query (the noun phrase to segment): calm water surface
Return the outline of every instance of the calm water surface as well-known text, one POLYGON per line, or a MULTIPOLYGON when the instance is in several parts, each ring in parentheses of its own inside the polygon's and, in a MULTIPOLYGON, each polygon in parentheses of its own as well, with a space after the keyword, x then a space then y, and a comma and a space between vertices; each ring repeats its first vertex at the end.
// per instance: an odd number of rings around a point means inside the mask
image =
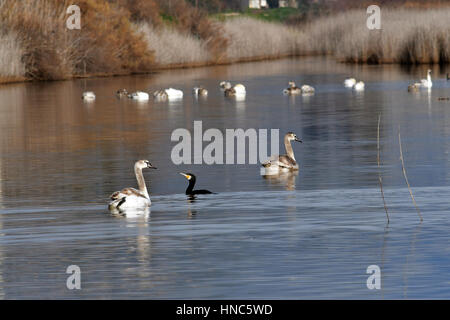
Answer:
POLYGON ((339 64, 330 59, 303 58, 163 72, 153 75, 5 85, 0 87, 0 299, 169 298, 204 299, 241 298, 330 299, 450 298, 449 198, 450 194, 450 102, 437 98, 450 96, 450 83, 445 80, 446 69, 435 68, 433 90, 413 94, 406 92, 408 83, 425 77, 427 67, 404 69, 397 66, 360 66, 339 64), (203 129, 280 128, 280 138, 285 132, 294 131, 305 143, 292 146, 302 170, 296 175, 263 178, 257 165, 174 165, 169 157, 175 142, 170 141, 171 132, 178 128, 193 129, 194 120, 203 120, 203 129), (137 185, 131 168, 136 159, 149 159, 158 169, 144 172, 153 203, 149 214, 121 217, 111 216, 106 209, 109 194, 124 187, 137 185), (152 91, 169 87, 184 89, 183 101, 138 103, 114 98, 116 89, 152 91), (385 195, 391 218, 388 227, 378 185, 377 152, 377 115, 381 113, 381 150, 385 195), (183 193, 188 184, 179 171, 196 173, 198 186, 218 193, 189 201, 183 193), (242 83, 248 88, 245 101, 224 98, 217 85, 222 79, 242 83), (308 97, 287 97, 280 93, 290 79, 316 87, 316 95, 308 97), (407 173, 424 220, 420 223, 404 180, 399 156, 398 133, 400 128, 407 173), (70 264, 81 267, 81 290, 67 290, 65 270, 70 264), (379 265, 382 273, 382 290, 367 290, 368 265, 379 265), (344 88, 342 81, 351 75, 366 82, 366 90, 360 94, 344 88), (200 84, 209 89, 209 97, 196 100, 191 94, 191 88, 200 84), (95 103, 85 104, 80 98, 84 90, 93 90, 97 96, 95 103))

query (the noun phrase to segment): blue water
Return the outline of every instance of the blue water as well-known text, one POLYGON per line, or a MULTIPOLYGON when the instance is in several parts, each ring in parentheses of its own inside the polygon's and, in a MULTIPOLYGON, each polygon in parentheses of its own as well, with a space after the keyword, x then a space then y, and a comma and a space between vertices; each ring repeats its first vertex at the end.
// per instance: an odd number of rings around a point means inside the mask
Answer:
POLYGON ((329 59, 303 58, 184 70, 167 71, 153 75, 0 86, 0 297, 6 299, 106 299, 226 299, 235 298, 334 299, 450 298, 448 274, 450 270, 448 223, 449 174, 450 102, 436 100, 448 92, 450 85, 442 77, 446 70, 433 69, 434 85, 432 90, 413 94, 406 92, 407 83, 423 77, 424 69, 405 70, 395 66, 358 66, 338 64, 329 59), (174 144, 169 136, 175 128, 192 129, 194 120, 202 120, 204 129, 279 128, 281 134, 293 130, 305 143, 292 146, 301 167, 297 175, 288 174, 277 177, 261 177, 258 165, 174 165, 169 156, 174 144), (111 215, 106 208, 109 194, 124 187, 137 185, 131 169, 135 159, 147 158, 159 168, 145 173, 153 204, 149 212, 126 216, 111 215), (169 86, 184 89, 185 99, 174 103, 150 102, 143 104, 115 99, 113 93, 120 88, 150 91, 169 86), (245 102, 223 98, 217 86, 221 79, 244 83, 248 92, 245 102), (190 200, 183 194, 187 184, 179 171, 188 171, 197 174, 198 186, 218 193, 190 200), (291 79, 315 86, 316 94, 310 97, 285 97, 280 92, 291 79), (377 122, 379 113, 381 117, 381 151, 383 183, 390 220, 388 225, 378 184, 377 149, 377 122), (421 223, 406 186, 399 157, 398 133, 400 129, 408 178, 423 219, 421 223), (368 265, 378 265, 381 270, 381 290, 369 290, 366 286, 368 265), (68 290, 66 267, 77 264, 81 270, 81 290, 68 290), (343 87, 342 81, 351 74, 366 82, 366 92, 356 93, 343 87), (191 87, 203 84, 211 92, 206 100, 194 100, 190 94, 191 87), (85 104, 79 99, 83 90, 94 90, 98 96, 94 104, 85 104))

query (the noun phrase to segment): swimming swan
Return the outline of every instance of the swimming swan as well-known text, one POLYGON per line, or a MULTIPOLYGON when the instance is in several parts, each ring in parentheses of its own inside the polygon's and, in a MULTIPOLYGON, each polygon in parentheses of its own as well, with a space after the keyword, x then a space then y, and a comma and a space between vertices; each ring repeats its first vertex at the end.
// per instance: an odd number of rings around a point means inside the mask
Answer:
POLYGON ((228 88, 231 88, 231 83, 227 81, 222 81, 222 83, 221 81, 219 85, 222 91, 223 90, 224 90, 228 88))
POLYGON ((303 94, 312 94, 316 91, 315 90, 312 86, 307 85, 303 85, 301 88, 302 95, 303 94))
POLYGON ((163 90, 166 92, 168 99, 181 99, 183 96, 183 92, 184 91, 172 88, 171 88, 163 90))
POLYGON ((278 172, 281 170, 283 171, 298 170, 299 168, 295 158, 291 144, 291 141, 296 141, 302 143, 302 141, 298 138, 296 134, 292 132, 288 132, 284 138, 285 149, 287 154, 283 155, 277 155, 273 157, 269 160, 262 164, 266 174, 278 172))
POLYGON ((422 79, 421 82, 422 86, 426 88, 431 88, 432 86, 431 74, 431 70, 429 68, 427 74, 427 79, 422 79))
POLYGON ((352 88, 356 83, 356 79, 354 78, 347 78, 349 79, 345 79, 344 83, 345 87, 347 87, 352 88))
POLYGON ((200 86, 201 87, 194 87, 193 90, 193 94, 196 96, 206 96, 208 95, 208 91, 204 88, 200 86))
POLYGON ((283 90, 283 93, 289 95, 294 95, 301 94, 302 91, 301 90, 299 87, 297 87, 294 81, 290 81, 288 84, 289 87, 283 90))
POLYGON ((353 87, 353 89, 357 91, 361 91, 364 90, 365 86, 364 82, 360 81, 356 83, 353 87))
POLYGON ((230 97, 230 96, 243 97, 246 95, 246 89, 244 85, 240 84, 237 84, 234 86, 232 88, 230 83, 226 83, 224 92, 225 96, 230 97))
POLYGON ((132 188, 125 188, 120 191, 114 192, 111 196, 111 201, 108 206, 109 210, 123 212, 127 210, 145 209, 151 206, 151 202, 146 186, 144 178, 142 173, 142 169, 147 168, 157 169, 147 160, 138 160, 134 166, 134 170, 138 184, 139 190, 132 188))
POLYGON ((134 92, 128 95, 129 98, 135 100, 141 101, 145 101, 149 100, 149 94, 145 92, 139 91, 135 92, 134 92))
POLYGON ((119 89, 118 91, 117 89, 116 95, 119 99, 123 98, 128 97, 129 94, 126 89, 119 89))
POLYGON ((95 96, 94 92, 90 91, 86 92, 83 92, 82 97, 83 100, 87 101, 91 101, 95 100, 96 96, 95 96))

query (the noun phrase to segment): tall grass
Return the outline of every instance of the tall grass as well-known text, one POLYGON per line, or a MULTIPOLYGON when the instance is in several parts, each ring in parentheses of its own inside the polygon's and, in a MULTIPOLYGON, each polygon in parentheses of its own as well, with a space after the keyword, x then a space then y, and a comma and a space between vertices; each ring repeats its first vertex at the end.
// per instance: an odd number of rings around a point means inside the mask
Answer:
POLYGON ((285 56, 299 53, 302 43, 305 38, 304 34, 298 30, 281 24, 272 23, 247 17, 230 19, 224 22, 224 29, 225 33, 229 38, 229 45, 227 51, 227 61, 236 61, 248 59, 265 57, 270 58, 285 56))
POLYGON ((408 64, 431 63, 446 63, 450 62, 450 12, 450 8, 433 9, 429 10, 405 9, 391 9, 387 8, 382 10, 381 21, 381 30, 369 30, 366 26, 367 15, 361 10, 353 10, 333 16, 321 18, 311 23, 304 28, 303 32, 309 38, 305 43, 305 50, 326 54, 334 54, 340 61, 363 63, 403 63, 408 64))
POLYGON ((206 42, 200 39, 195 37, 188 33, 179 31, 171 27, 154 28, 147 23, 141 23, 137 25, 137 30, 143 34, 144 38, 147 42, 149 47, 154 53, 156 63, 161 66, 165 66, 186 65, 184 66, 206 63, 211 60, 211 56, 207 48, 206 42))
POLYGON ((0 76, 2 81, 11 80, 16 80, 23 79, 25 75, 25 67, 21 59, 23 53, 23 49, 20 45, 17 35, 12 33, 8 33, 6 34, 0 34, 0 76))

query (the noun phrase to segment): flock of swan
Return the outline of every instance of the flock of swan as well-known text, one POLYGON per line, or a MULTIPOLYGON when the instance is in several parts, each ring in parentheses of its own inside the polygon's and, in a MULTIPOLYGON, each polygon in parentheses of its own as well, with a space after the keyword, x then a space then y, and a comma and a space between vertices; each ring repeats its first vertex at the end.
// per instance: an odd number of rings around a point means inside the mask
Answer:
MULTIPOLYGON (((113 193, 108 207, 110 211, 123 213, 129 210, 145 209, 151 206, 151 202, 150 198, 143 175, 142 170, 147 168, 156 169, 148 160, 138 160, 134 166, 134 170, 138 186, 138 189, 129 187, 113 193)), ((286 154, 274 156, 262 164, 265 175, 271 175, 283 172, 295 171, 299 169, 290 141, 303 142, 294 132, 288 132, 284 137, 284 143, 286 154)), ((246 95, 246 90, 245 86, 239 83, 234 85, 227 81, 223 81, 218 85, 226 97, 241 97, 246 95)), ((315 90, 312 86, 305 84, 298 88, 294 81, 290 81, 287 88, 282 91, 287 95, 307 95, 314 94, 315 90)), ((171 88, 154 91, 153 96, 156 100, 181 99, 184 91, 171 88)), ((144 101, 149 100, 149 93, 138 91, 129 94, 126 89, 121 89, 116 92, 117 98, 126 98, 144 101)), ((193 190, 196 180, 196 176, 191 173, 180 173, 190 182, 185 193, 191 196, 198 194, 213 194, 208 190, 193 190)), ((432 88, 431 70, 428 70, 427 78, 408 86, 408 91, 415 91, 421 88, 432 88)), ((354 78, 349 78, 344 80, 344 86, 359 91, 364 90, 365 85, 363 81, 358 81, 354 78)), ((195 96, 208 96, 208 90, 200 86, 192 89, 195 96)), ((90 91, 83 93, 82 98, 88 101, 95 100, 95 94, 90 91)), ((450 79, 447 74, 447 80, 450 79)))

